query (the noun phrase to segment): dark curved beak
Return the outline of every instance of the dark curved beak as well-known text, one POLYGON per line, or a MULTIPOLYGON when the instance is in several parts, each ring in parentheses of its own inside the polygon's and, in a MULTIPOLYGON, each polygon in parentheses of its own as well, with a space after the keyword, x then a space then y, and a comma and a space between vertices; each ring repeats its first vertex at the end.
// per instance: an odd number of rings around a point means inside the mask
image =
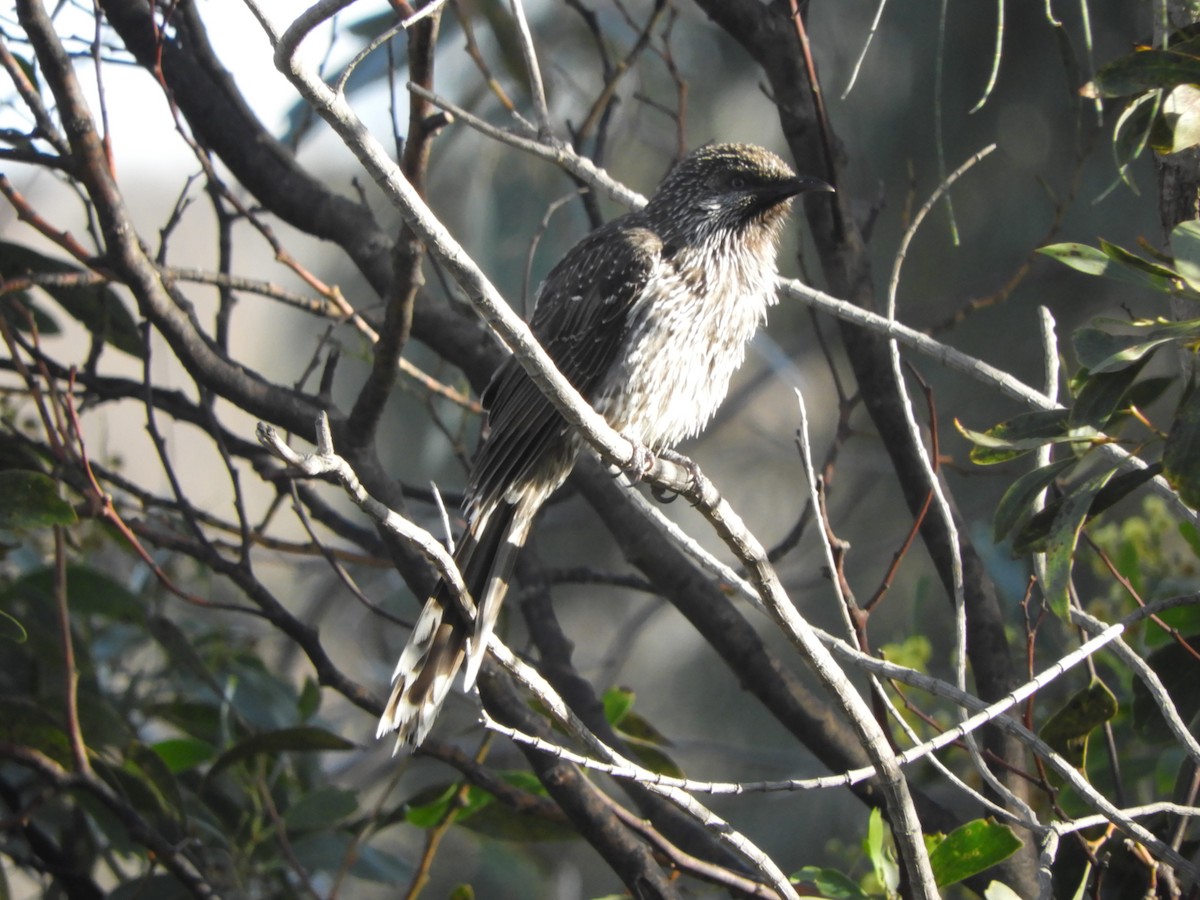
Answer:
POLYGON ((799 176, 790 180, 791 190, 790 197, 800 193, 817 191, 818 192, 835 192, 835 188, 821 179, 811 176, 799 176))
POLYGON ((821 179, 811 176, 796 176, 755 190, 756 198, 755 207, 760 210, 766 210, 799 194, 812 191, 835 192, 834 188, 821 179))

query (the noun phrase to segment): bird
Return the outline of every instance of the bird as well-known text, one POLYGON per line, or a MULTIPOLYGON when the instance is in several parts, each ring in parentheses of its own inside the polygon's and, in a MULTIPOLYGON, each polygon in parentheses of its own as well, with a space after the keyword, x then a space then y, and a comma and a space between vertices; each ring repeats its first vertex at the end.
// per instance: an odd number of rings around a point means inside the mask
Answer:
MULTIPOLYGON (((806 191, 834 190, 815 176, 798 176, 776 153, 751 144, 715 143, 694 150, 671 169, 642 209, 615 218, 586 235, 553 267, 538 290, 529 327, 563 375, 613 428, 650 453, 664 453, 700 432, 716 412, 752 338, 776 300, 776 247, 793 198, 806 191)), ((395 753, 411 751, 425 740, 464 660, 464 690, 473 687, 520 551, 529 536, 537 512, 570 474, 584 443, 513 356, 499 367, 481 396, 487 419, 470 473, 464 504, 466 531, 453 556, 477 609, 469 623, 443 582, 427 601, 393 672, 391 693, 378 727, 377 738, 396 734, 395 753)))

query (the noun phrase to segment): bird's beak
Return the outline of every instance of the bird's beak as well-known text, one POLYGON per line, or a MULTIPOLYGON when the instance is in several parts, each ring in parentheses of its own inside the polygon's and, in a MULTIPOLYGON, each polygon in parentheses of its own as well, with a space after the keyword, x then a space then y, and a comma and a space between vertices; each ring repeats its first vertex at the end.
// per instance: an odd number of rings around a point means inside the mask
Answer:
POLYGON ((762 210, 772 207, 801 193, 816 191, 834 192, 834 188, 819 178, 808 176, 797 176, 756 190, 757 198, 756 207, 762 210))
POLYGON ((754 206, 755 212, 764 212, 801 193, 812 191, 833 191, 833 188, 820 179, 814 178, 810 175, 799 175, 784 181, 779 181, 772 185, 758 188, 755 192, 754 206))
POLYGON ((800 193, 817 191, 818 192, 835 192, 835 188, 821 179, 811 176, 798 176, 790 181, 791 189, 789 196, 793 196, 800 193))

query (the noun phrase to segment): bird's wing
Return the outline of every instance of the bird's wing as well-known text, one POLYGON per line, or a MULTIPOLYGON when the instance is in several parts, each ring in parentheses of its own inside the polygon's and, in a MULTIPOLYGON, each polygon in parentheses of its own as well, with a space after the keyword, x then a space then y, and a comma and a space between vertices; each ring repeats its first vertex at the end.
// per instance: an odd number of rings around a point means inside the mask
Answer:
MULTIPOLYGON (((651 276, 662 250, 660 239, 627 216, 594 231, 570 251, 550 273, 540 289, 530 327, 562 373, 585 398, 591 400, 616 359, 624 339, 630 311, 651 276)), ((516 361, 510 358, 498 371, 482 397, 488 412, 488 433, 475 461, 470 493, 472 507, 488 508, 514 486, 561 480, 574 460, 566 422, 516 361)))

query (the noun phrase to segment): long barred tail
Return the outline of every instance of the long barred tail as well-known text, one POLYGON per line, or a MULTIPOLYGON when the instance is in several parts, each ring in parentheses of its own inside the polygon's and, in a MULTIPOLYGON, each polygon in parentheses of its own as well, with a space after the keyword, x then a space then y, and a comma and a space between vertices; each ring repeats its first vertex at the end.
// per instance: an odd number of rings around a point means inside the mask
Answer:
POLYGON ((511 578, 517 555, 527 539, 536 507, 526 503, 501 504, 474 523, 455 554, 455 560, 479 612, 474 623, 464 623, 441 582, 426 603, 392 675, 393 689, 377 730, 377 739, 396 731, 395 753, 408 752, 421 744, 428 735, 458 671, 466 659, 464 688, 469 691, 474 684, 511 578))

